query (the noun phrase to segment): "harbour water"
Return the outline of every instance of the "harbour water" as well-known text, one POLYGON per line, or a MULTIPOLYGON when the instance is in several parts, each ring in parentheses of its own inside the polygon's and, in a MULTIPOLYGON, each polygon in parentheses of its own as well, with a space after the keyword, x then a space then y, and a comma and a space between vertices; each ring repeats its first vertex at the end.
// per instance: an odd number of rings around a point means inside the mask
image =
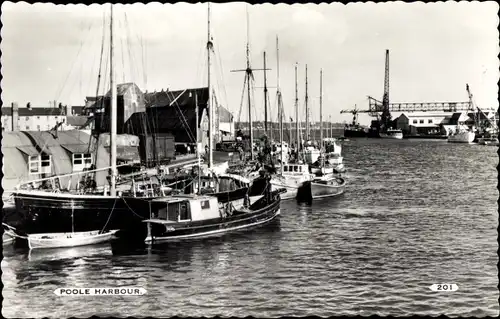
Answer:
POLYGON ((181 244, 156 246, 149 250, 123 251, 113 253, 108 246, 34 253, 23 250, 5 249, 2 263, 3 303, 2 315, 6 317, 133 316, 251 316, 259 317, 356 315, 395 315, 498 316, 497 229, 498 225, 497 148, 474 145, 451 144, 437 140, 402 140, 352 139, 344 143, 343 154, 347 170, 348 188, 343 196, 333 201, 327 199, 316 201, 311 206, 299 205, 292 201, 283 202, 279 222, 265 228, 220 238, 181 244), (52 291, 62 287, 125 287, 144 287, 148 292, 142 296, 57 296, 52 291), (432 292, 428 286, 435 284, 457 284, 460 290, 453 292, 432 292))

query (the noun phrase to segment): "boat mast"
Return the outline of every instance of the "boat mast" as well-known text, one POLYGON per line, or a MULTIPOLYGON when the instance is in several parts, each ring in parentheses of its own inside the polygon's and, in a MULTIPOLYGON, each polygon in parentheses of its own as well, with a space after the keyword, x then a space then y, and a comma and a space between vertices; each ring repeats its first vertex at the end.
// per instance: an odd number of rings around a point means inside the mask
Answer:
POLYGON ((308 86, 307 67, 307 63, 305 66, 305 99, 306 119, 306 133, 305 140, 308 141, 310 140, 310 128, 309 117, 308 98, 308 86))
POLYGON ((331 116, 330 114, 329 119, 330 123, 329 124, 330 128, 329 126, 329 132, 330 138, 333 138, 333 126, 331 116))
POLYGON ((296 132, 297 140, 296 153, 299 154, 300 134, 299 129, 299 120, 298 101, 298 97, 297 78, 297 71, 298 63, 296 63, 295 70, 295 101, 296 121, 296 132))
POLYGON ((117 89, 115 81, 114 58, 113 30, 113 4, 111 4, 110 23, 110 80, 111 94, 110 127, 110 161, 111 166, 110 187, 110 196, 116 196, 116 184, 117 166, 116 168, 117 148, 116 144, 117 126, 116 120, 117 114, 117 89))
POLYGON ((209 122, 209 142, 208 140, 209 148, 209 160, 208 167, 211 168, 213 167, 213 120, 214 114, 212 105, 211 100, 211 80, 210 82, 211 74, 211 52, 213 45, 210 32, 210 3, 208 3, 208 15, 207 48, 207 64, 208 66, 207 71, 207 75, 208 81, 207 79, 208 92, 207 103, 209 122))
POLYGON ((253 143, 254 139, 253 132, 253 126, 251 110, 251 89, 250 85, 252 76, 253 78, 252 71, 252 70, 250 66, 250 58, 249 35, 249 20, 248 5, 246 9, 247 21, 247 37, 246 50, 247 70, 246 74, 247 78, 247 87, 248 103, 248 107, 250 136, 250 140, 251 158, 252 162, 254 159, 254 148, 253 143))
POLYGON ((321 68, 320 70, 320 149, 323 149, 323 121, 322 116, 323 112, 322 101, 322 79, 323 73, 321 68))
POLYGON ((200 154, 199 145, 200 147, 199 138, 199 132, 198 128, 199 122, 199 115, 198 100, 197 93, 195 90, 195 103, 196 127, 196 153, 198 164, 198 194, 200 194, 201 186, 201 175, 200 158, 200 154))
POLYGON ((268 91, 267 87, 266 68, 266 53, 264 50, 263 54, 264 62, 263 68, 264 68, 263 74, 264 72, 264 98, 265 118, 264 123, 265 133, 268 138, 269 138, 268 129, 268 114, 267 95, 268 91))
MULTIPOLYGON (((279 119, 280 141, 280 157, 281 167, 283 167, 283 113, 283 109, 282 105, 280 88, 279 75, 279 49, 278 36, 276 36, 276 45, 277 67, 277 89, 278 107, 279 119)), ((280 171, 280 175, 282 175, 282 168, 280 171)))

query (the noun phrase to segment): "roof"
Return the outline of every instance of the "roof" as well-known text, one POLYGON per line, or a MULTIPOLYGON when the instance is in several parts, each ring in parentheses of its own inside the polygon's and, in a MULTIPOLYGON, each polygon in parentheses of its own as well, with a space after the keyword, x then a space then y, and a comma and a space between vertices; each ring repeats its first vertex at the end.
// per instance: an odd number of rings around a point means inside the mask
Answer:
POLYGON ((2 132, 2 142, 1 144, 2 148, 7 147, 15 148, 16 147, 28 146, 32 146, 32 142, 31 141, 23 132, 19 131, 6 131, 2 132))
MULTIPOLYGON (((66 116, 66 107, 61 108, 47 107, 32 107, 30 108, 25 107, 21 108, 18 108, 18 115, 22 117, 25 116, 66 116)), ((3 116, 12 116, 12 107, 2 107, 1 112, 3 116)), ((71 110, 77 115, 81 114, 85 106, 71 106, 71 110)))
MULTIPOLYGON (((194 111, 195 99, 196 95, 199 101, 197 101, 201 111, 207 107, 208 91, 207 86, 202 88, 197 88, 173 91, 166 90, 166 91, 153 92, 145 93, 144 96, 147 108, 152 107, 173 107, 178 106, 181 108, 190 108, 194 111), (175 103, 171 105, 171 104, 175 99, 175 103)), ((223 106, 219 105, 219 117, 221 122, 232 122, 234 117, 232 113, 223 106)))
MULTIPOLYGON (((18 115, 22 117, 25 116, 57 116, 66 115, 65 109, 44 107, 33 107, 29 108, 25 107, 23 108, 19 108, 18 111, 18 115)), ((12 114, 12 108, 10 107, 2 107, 1 112, 3 116, 8 115, 6 116, 11 116, 12 114)))
POLYGON ((195 97, 197 97, 198 105, 202 105, 206 107, 208 96, 208 87, 200 88, 174 91, 164 90, 158 92, 153 92, 145 93, 144 96, 146 103, 146 107, 164 107, 169 106, 175 99, 175 104, 180 106, 195 105, 195 97))
MULTIPOLYGON (((142 93, 142 92, 136 84, 132 82, 128 82, 130 83, 125 83, 117 84, 117 96, 119 96, 123 95, 128 91, 131 89, 133 89, 142 93)), ((110 90, 106 93, 105 97, 110 97, 111 95, 111 90, 110 90)))
POLYGON ((401 116, 406 116, 407 118, 422 117, 449 117, 453 115, 453 112, 404 112, 406 113, 402 113, 401 116))
POLYGON ((89 120, 90 119, 86 116, 77 115, 75 116, 67 116, 66 120, 66 124, 71 125, 77 127, 82 127, 86 125, 89 120))

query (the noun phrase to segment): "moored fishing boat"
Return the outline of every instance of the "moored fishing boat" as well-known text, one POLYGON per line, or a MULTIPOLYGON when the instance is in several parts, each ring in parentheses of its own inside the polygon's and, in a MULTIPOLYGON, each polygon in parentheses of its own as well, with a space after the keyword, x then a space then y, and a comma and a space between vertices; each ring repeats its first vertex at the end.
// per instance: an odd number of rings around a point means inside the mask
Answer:
POLYGON ((278 189, 282 188, 286 189, 286 193, 282 195, 282 200, 291 199, 296 199, 298 193, 300 189, 304 187, 305 183, 313 179, 313 175, 310 174, 308 165, 301 163, 286 163, 281 166, 280 174, 273 176, 271 183, 274 189, 278 189))
POLYGON ((389 139, 403 139, 403 133, 401 129, 388 129, 384 132, 380 132, 379 134, 380 138, 389 139))
POLYGON ((310 183, 310 199, 317 199, 327 197, 334 197, 343 194, 345 190, 346 181, 341 177, 330 175, 314 178, 310 183))
POLYGON ((280 214, 280 194, 282 190, 272 190, 268 188, 265 193, 254 197, 247 197, 243 202, 237 203, 233 202, 221 203, 215 196, 195 195, 178 195, 159 198, 150 201, 151 213, 151 218, 143 221, 147 224, 147 234, 145 242, 149 243, 184 240, 216 236, 235 231, 248 229, 269 223, 280 214))

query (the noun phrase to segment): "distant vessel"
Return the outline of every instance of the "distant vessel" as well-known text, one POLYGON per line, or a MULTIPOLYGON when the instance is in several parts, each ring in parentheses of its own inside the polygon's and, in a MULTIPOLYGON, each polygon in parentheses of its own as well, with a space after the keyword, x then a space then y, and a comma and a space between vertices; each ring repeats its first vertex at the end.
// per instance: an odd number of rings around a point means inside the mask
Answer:
MULTIPOLYGON (((358 110, 356 106, 356 104, 354 110, 348 111, 353 114, 353 118, 352 123, 346 124, 344 128, 344 137, 366 137, 367 133, 364 127, 360 126, 359 122, 358 121, 358 110)), ((348 112, 346 111, 341 111, 341 113, 348 112)))
POLYGON ((388 129, 388 130, 384 132, 380 132, 379 135, 381 138, 390 139, 403 139, 403 133, 401 129, 388 129))
POLYGON ((478 144, 482 145, 499 146, 499 141, 497 137, 483 137, 478 139, 478 144))
POLYGON ((448 136, 448 142, 453 143, 465 143, 470 144, 474 141, 475 137, 475 133, 472 129, 460 127, 456 132, 448 136))

